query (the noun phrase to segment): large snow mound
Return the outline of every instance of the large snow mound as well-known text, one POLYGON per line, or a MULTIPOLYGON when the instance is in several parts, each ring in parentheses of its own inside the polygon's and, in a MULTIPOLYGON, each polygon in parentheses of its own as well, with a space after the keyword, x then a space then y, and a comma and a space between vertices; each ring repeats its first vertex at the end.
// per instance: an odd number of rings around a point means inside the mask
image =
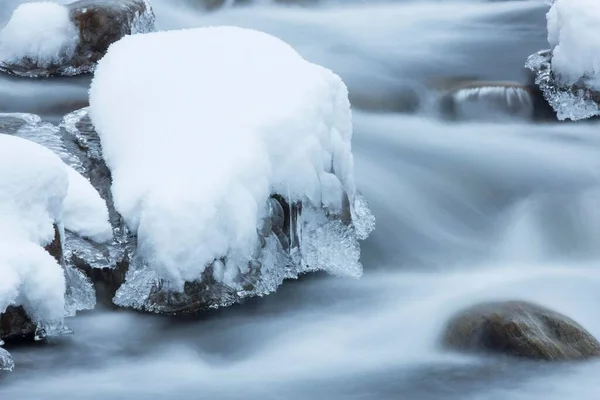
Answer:
POLYGON ((588 87, 598 90, 600 86, 600 2, 593 0, 558 0, 553 3, 547 15, 548 41, 553 50, 552 63, 552 70, 562 82, 568 85, 583 83, 588 87))
MULTIPOLYGON (((347 88, 339 77, 331 71, 306 61, 288 44, 266 33, 233 27, 212 27, 196 29, 153 33, 126 37, 112 45, 97 67, 90 91, 90 116, 101 140, 105 160, 112 173, 114 204, 138 239, 138 254, 160 279, 168 280, 174 289, 182 291, 184 282, 200 280, 205 268, 215 262, 213 279, 232 285, 237 275, 248 271, 249 261, 257 258, 256 250, 278 247, 260 242, 257 230, 269 215, 269 195, 279 194, 290 204, 301 201, 304 220, 310 219, 310 208, 327 211, 328 215, 341 214, 347 198, 356 237, 365 237, 373 227, 373 221, 355 187, 351 149, 352 125, 347 88), (173 69, 175 64, 189 72, 184 74, 173 69)), ((325 237, 322 246, 337 245, 337 250, 325 257, 310 257, 311 269, 318 269, 326 261, 334 273, 360 275, 361 269, 356 248, 349 249, 347 259, 339 256, 345 249, 343 236, 336 242, 325 237)), ((313 239, 326 235, 326 217, 312 225, 313 239)), ((154 280, 154 276, 144 273, 135 279, 154 280)), ((319 247, 313 240, 306 246, 319 247)))
POLYGON ((62 204, 68 189, 68 176, 62 161, 48 149, 24 139, 0 133, 0 314, 11 304, 22 305, 33 320, 42 323, 56 323, 62 321, 64 313, 65 280, 61 266, 57 262, 43 247, 54 239, 54 223, 60 223, 62 211, 62 204))
POLYGON ((0 33, 0 61, 8 64, 20 62, 24 58, 32 61, 39 67, 46 67, 63 59, 72 57, 79 40, 79 31, 70 18, 68 7, 52 2, 42 1, 22 4, 15 9, 8 23, 0 33))

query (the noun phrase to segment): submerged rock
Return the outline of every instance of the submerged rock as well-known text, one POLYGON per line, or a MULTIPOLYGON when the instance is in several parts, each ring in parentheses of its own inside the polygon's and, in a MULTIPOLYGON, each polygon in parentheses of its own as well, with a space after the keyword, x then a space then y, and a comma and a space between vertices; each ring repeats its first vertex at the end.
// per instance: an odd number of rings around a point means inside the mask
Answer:
POLYGON ((576 322, 563 315, 541 306, 532 303, 520 301, 505 301, 479 304, 461 311, 451 319, 444 331, 442 341, 446 348, 462 351, 482 351, 532 359, 553 361, 589 359, 600 356, 600 342, 576 322))
POLYGON ((64 6, 64 12, 59 9, 60 5, 51 5, 40 3, 32 3, 24 5, 17 9, 8 25, 0 34, 0 71, 15 75, 30 77, 45 77, 61 75, 71 76, 93 71, 97 62, 103 57, 110 45, 126 35, 154 31, 154 14, 148 0, 81 0, 64 6), (19 38, 23 30, 32 29, 22 22, 32 18, 40 27, 51 24, 48 28, 56 36, 48 39, 47 32, 40 28, 37 34, 27 32, 27 43, 22 43, 19 38), (51 10, 53 15, 46 20, 46 9, 51 10))
POLYGON ((479 120, 502 119, 515 119, 528 120, 533 118, 535 102, 533 94, 530 88, 517 82, 489 81, 481 81, 468 79, 463 81, 459 80, 450 80, 437 85, 441 95, 439 101, 439 109, 442 116, 447 119, 454 120, 479 120))

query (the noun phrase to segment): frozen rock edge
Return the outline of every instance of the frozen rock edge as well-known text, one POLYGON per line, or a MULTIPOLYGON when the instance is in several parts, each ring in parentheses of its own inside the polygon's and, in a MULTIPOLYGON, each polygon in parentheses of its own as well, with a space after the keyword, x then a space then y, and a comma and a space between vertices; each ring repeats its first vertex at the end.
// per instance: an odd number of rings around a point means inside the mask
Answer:
POLYGON ((527 60, 525 66, 532 71, 536 75, 535 82, 542 92, 545 99, 555 111, 558 119, 562 121, 569 119, 574 121, 586 119, 600 115, 600 92, 595 91, 582 85, 569 86, 563 84, 557 79, 552 71, 551 64, 552 54, 552 50, 542 50, 530 56, 527 60))
POLYGON ((546 0, 551 9, 547 12, 548 30, 548 41, 551 49, 539 51, 528 57, 525 66, 535 74, 535 83, 540 89, 545 99, 555 112, 558 120, 581 120, 600 115, 600 94, 597 82, 598 76, 596 56, 599 44, 594 34, 597 30, 597 23, 600 19, 599 9, 594 3, 587 0, 546 0), (579 59, 572 59, 577 54, 579 59))

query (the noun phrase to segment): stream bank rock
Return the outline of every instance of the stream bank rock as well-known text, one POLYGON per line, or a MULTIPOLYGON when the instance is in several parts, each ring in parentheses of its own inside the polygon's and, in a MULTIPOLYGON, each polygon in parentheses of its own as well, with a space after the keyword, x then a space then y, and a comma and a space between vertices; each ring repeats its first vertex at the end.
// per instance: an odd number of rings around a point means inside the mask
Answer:
POLYGON ((110 45, 127 35, 154 31, 155 16, 148 0, 81 0, 64 6, 40 2, 25 4, 16 9, 9 23, 0 33, 0 71, 14 75, 30 77, 70 76, 93 72, 97 62, 103 57, 110 45), (34 19, 38 25, 46 28, 55 34, 51 44, 45 30, 40 28, 37 32, 26 32, 27 44, 18 39, 29 26, 22 22, 34 19), (52 18, 46 16, 46 8, 52 12, 52 18))
POLYGON ((461 351, 497 353, 522 358, 552 361, 583 360, 600 357, 600 342, 578 323, 563 315, 537 304, 521 301, 504 301, 478 304, 458 312, 451 320, 445 328, 442 339, 443 345, 447 348, 461 351))

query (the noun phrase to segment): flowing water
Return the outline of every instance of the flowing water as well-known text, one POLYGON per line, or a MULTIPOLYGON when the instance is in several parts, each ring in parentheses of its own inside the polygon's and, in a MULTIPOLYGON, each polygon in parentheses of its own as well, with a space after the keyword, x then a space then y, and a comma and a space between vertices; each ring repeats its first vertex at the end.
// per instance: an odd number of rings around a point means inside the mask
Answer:
MULTIPOLYGON (((355 135, 353 144, 358 184, 377 217, 377 229, 361 247, 365 274, 359 281, 316 275, 282 285, 278 293, 189 321, 101 310, 79 316, 69 323, 76 335, 49 345, 11 349, 18 369, 0 378, 0 398, 23 400, 120 399, 328 399, 458 399, 463 400, 598 399, 600 363, 548 364, 449 353, 438 347, 438 338, 447 319, 462 307, 493 299, 531 300, 567 314, 600 338, 600 320, 596 311, 600 296, 600 140, 596 123, 538 124, 500 120, 449 123, 439 120, 425 105, 412 114, 399 113, 406 91, 419 92, 427 105, 426 83, 433 79, 459 77, 524 81, 523 64, 528 54, 545 47, 545 6, 542 1, 462 1, 326 2, 310 9, 258 5, 208 14, 174 0, 154 0, 160 29, 229 24, 260 29, 284 38, 310 60, 334 69, 348 84, 354 104, 355 135)), ((56 121, 63 109, 85 101, 88 78, 45 81, 15 80, 0 76, 0 110, 32 111, 56 121)), ((201 74, 197 65, 178 65, 174 59, 172 73, 201 74)), ((18 0, 0 4, 0 20, 5 19, 18 0)))

